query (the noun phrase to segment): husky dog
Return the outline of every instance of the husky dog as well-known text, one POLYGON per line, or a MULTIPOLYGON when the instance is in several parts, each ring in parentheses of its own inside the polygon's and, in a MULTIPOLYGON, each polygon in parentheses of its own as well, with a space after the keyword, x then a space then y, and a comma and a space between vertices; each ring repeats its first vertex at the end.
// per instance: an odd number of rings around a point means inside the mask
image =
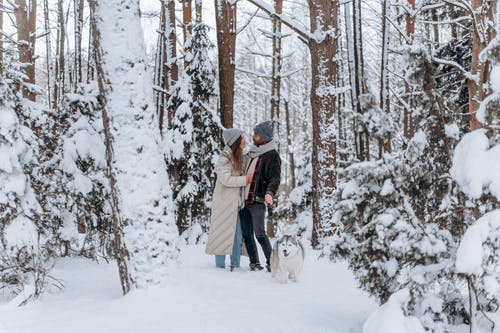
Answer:
POLYGON ((284 236, 275 242, 272 253, 271 260, 271 268, 272 276, 274 279, 277 275, 280 283, 286 283, 289 277, 294 282, 298 282, 298 277, 302 269, 304 257, 304 247, 295 235, 292 236, 284 236))

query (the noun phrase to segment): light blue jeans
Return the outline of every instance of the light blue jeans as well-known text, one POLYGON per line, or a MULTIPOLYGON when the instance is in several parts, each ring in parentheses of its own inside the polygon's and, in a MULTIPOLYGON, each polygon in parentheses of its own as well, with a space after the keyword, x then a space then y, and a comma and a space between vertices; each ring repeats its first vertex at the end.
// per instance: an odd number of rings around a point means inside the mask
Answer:
MULTIPOLYGON (((234 267, 240 267, 240 260, 242 248, 242 233, 240 221, 239 214, 238 215, 235 234, 232 253, 230 256, 230 265, 234 267)), ((225 261, 226 255, 215 255, 216 267, 221 268, 225 268, 225 261)))

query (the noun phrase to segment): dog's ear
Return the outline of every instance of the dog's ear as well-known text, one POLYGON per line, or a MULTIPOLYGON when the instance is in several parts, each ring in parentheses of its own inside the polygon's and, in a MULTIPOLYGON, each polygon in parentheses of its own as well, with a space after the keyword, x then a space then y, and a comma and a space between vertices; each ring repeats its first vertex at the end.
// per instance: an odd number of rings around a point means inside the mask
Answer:
POLYGON ((292 240, 295 242, 297 242, 297 235, 295 234, 291 236, 292 240))

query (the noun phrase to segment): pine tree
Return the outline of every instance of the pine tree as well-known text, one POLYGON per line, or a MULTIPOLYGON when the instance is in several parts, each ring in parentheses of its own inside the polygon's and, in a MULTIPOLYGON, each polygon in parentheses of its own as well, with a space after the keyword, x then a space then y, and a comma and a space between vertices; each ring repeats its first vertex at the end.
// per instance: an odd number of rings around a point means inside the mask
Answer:
POLYGON ((210 196, 215 182, 214 163, 221 141, 220 121, 210 106, 210 99, 214 94, 215 72, 209 57, 209 50, 214 47, 209 40, 207 34, 208 26, 198 21, 193 28, 194 36, 190 41, 191 59, 187 68, 180 76, 169 103, 175 106, 176 111, 169 131, 166 135, 166 146, 170 148, 167 154, 167 161, 173 187, 173 196, 176 206, 176 215, 179 232, 188 241, 198 241, 201 235, 206 232, 208 225, 210 196))
POLYGON ((31 182, 33 166, 37 163, 36 155, 38 146, 33 132, 27 127, 23 125, 23 120, 27 101, 23 99, 21 92, 24 76, 20 69, 20 64, 12 59, 12 54, 8 51, 4 64, 4 74, 0 76, 0 289, 6 289, 8 295, 17 297, 12 301, 17 305, 24 304, 28 301, 37 298, 43 291, 47 283, 46 276, 50 266, 49 261, 52 255, 48 243, 50 239, 40 222, 41 209, 31 182))

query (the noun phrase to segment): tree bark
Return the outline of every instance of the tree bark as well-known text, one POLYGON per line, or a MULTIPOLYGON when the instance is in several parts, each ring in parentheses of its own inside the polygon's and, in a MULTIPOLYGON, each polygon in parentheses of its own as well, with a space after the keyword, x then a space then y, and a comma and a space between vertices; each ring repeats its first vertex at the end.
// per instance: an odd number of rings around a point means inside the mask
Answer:
MULTIPOLYGON (((408 140, 413 137, 413 124, 412 113, 411 109, 413 109, 411 94, 412 94, 412 89, 410 85, 405 82, 405 91, 407 106, 404 107, 403 124, 403 131, 404 137, 408 140)), ((408 0, 408 5, 411 11, 406 13, 406 26, 407 44, 412 44, 414 32, 415 32, 415 18, 414 14, 415 6, 415 0, 408 0)))
MULTIPOLYGON (((353 8, 353 54, 354 58, 353 61, 355 77, 354 78, 355 89, 356 93, 355 98, 356 111, 359 115, 366 111, 363 110, 359 102, 359 96, 366 92, 366 85, 364 77, 364 66, 362 30, 361 0, 354 0, 352 4, 353 8)), ((370 160, 370 143, 368 129, 364 129, 357 133, 358 148, 357 157, 360 161, 370 160)))
POLYGON ((55 67, 55 73, 54 75, 55 79, 54 83, 53 106, 54 110, 58 106, 63 94, 65 83, 65 56, 64 52, 66 35, 65 34, 65 25, 63 5, 63 0, 58 0, 58 22, 57 45, 57 57, 55 67))
MULTIPOLYGON (((0 75, 3 75, 3 69, 4 65, 3 60, 4 56, 3 55, 3 37, 0 33, 0 75)), ((3 11, 4 10, 0 9, 0 31, 3 31, 3 11)), ((4 7, 3 6, 3 0, 0 0, 0 8, 4 7)))
POLYGON ((184 55, 185 53, 184 62, 184 68, 188 67, 190 60, 190 55, 191 49, 190 42, 192 35, 192 0, 182 0, 183 20, 183 27, 184 55))
MULTIPOLYGON (((281 21, 277 16, 273 16, 272 19, 273 28, 272 41, 272 78, 271 85, 272 89, 271 96, 271 119, 278 121, 280 113, 281 87, 282 54, 282 41, 281 30, 282 32, 281 21)), ((275 12, 278 14, 282 14, 282 4, 283 0, 275 0, 274 3, 275 12)))
POLYGON ((321 40, 310 39, 309 44, 311 59, 311 72, 312 76, 311 99, 313 126, 312 173, 312 187, 313 229, 311 241, 313 247, 317 248, 325 230, 322 224, 330 223, 333 218, 333 193, 336 187, 336 126, 335 122, 336 116, 336 93, 332 90, 336 88, 337 66, 336 60, 337 50, 336 31, 338 27, 338 0, 309 0, 310 23, 312 35, 322 36, 321 40))
POLYGON ((177 52, 176 46, 177 42, 175 23, 175 4, 174 0, 161 0, 160 24, 158 38, 155 68, 155 85, 161 89, 155 91, 155 100, 156 110, 158 117, 160 132, 163 134, 168 127, 174 115, 175 111, 174 107, 168 106, 168 101, 171 95, 170 90, 178 79, 178 70, 176 54, 177 52))
POLYGON ((195 0, 195 22, 197 23, 201 23, 202 21, 202 0, 195 0))
POLYGON ((83 82, 82 79, 82 32, 83 28, 84 0, 74 0, 74 4, 75 26, 75 47, 74 70, 74 74, 75 90, 77 85, 83 82))
POLYGON ((227 128, 233 127, 234 86, 235 62, 236 32, 236 3, 229 2, 228 0, 215 0, 215 9, 218 51, 219 87, 220 102, 219 103, 219 112, 221 119, 222 125, 227 128))
MULTIPOLYGON (((18 44, 19 60, 24 66, 24 72, 27 77, 25 81, 28 85, 35 85, 35 63, 34 54, 36 38, 36 14, 37 0, 30 0, 28 5, 25 0, 15 0, 14 12, 16 20, 16 25, 18 37, 18 44)), ((23 90, 23 96, 32 101, 36 101, 36 94, 29 88, 23 90)))
MULTIPOLYGON (((382 17, 382 39, 381 74, 380 107, 382 111, 388 114, 390 113, 390 102, 389 83, 388 58, 389 54, 390 32, 388 19, 388 15, 390 15, 390 0, 383 0, 382 17)), ((382 150, 385 152, 391 152, 391 139, 388 133, 381 144, 384 147, 380 147, 380 154, 379 158, 382 158, 381 154, 382 150)))
POLYGON ((469 125, 471 131, 482 127, 476 117, 476 113, 482 100, 484 99, 485 95, 484 85, 488 76, 489 68, 489 61, 481 62, 479 58, 480 54, 488 44, 489 40, 487 24, 488 18, 488 11, 489 1, 485 0, 472 0, 473 17, 472 24, 473 46, 472 53, 471 68, 470 72, 473 77, 468 79, 467 83, 469 95, 469 111, 471 118, 469 125))

